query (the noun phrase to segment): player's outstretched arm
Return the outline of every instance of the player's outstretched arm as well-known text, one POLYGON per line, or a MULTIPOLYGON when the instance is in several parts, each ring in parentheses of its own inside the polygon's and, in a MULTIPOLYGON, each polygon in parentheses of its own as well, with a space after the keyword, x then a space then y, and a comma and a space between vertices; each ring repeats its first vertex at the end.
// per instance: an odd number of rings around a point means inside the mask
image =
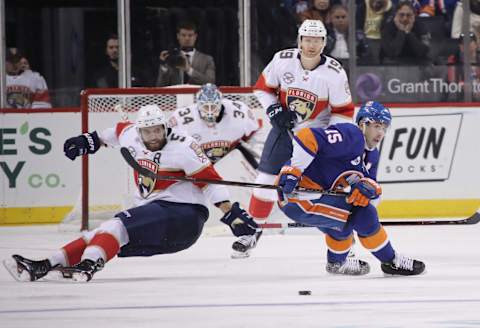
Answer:
POLYGON ((98 151, 102 143, 96 131, 90 133, 85 133, 81 135, 67 139, 64 144, 64 152, 67 157, 72 160, 79 156, 86 154, 92 154, 98 151))

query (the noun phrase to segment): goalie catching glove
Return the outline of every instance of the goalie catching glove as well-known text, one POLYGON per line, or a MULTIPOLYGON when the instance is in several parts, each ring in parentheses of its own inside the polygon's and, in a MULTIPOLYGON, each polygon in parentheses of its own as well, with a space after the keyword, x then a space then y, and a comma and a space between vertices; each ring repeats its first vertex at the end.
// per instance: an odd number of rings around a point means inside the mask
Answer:
POLYGON ((370 200, 374 199, 381 195, 382 191, 381 186, 377 182, 372 179, 368 178, 362 178, 356 183, 351 186, 351 191, 347 197, 346 201, 350 204, 357 206, 365 207, 369 205, 370 200))
POLYGON ((78 136, 67 139, 64 144, 64 150, 65 156, 73 161, 76 157, 81 156, 85 154, 93 154, 98 151, 101 145, 101 142, 96 131, 90 133, 86 133, 78 136))
POLYGON ((247 235, 253 235, 259 228, 253 219, 245 210, 240 207, 238 202, 234 202, 232 206, 229 212, 228 212, 219 220, 229 226, 233 234, 237 237, 247 235))
POLYGON ((273 126, 281 130, 291 130, 295 125, 296 119, 296 115, 294 111, 291 111, 282 107, 282 105, 278 103, 270 105, 267 109, 266 113, 269 118, 272 125, 273 126))

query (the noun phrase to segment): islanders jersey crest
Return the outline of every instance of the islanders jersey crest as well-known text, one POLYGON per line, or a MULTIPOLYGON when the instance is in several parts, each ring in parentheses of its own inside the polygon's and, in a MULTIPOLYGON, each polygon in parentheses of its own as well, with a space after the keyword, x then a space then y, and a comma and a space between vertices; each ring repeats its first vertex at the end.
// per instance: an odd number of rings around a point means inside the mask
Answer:
POLYGON ((318 96, 311 92, 302 89, 294 88, 288 88, 287 93, 287 97, 286 102, 289 109, 296 112, 299 122, 304 122, 302 121, 308 120, 315 110, 315 106, 317 102, 318 96))
POLYGON ((364 177, 363 173, 357 171, 351 170, 343 172, 341 174, 337 176, 337 177, 330 188, 331 191, 345 192, 349 192, 350 190, 350 186, 355 183, 357 183, 360 179, 364 177))
MULTIPOLYGON (((155 190, 156 180, 149 177, 144 176, 140 174, 138 174, 137 180, 137 184, 139 191, 140 195, 144 198, 146 198, 155 190)), ((145 168, 154 173, 158 173, 158 164, 152 161, 144 159, 139 159, 138 162, 141 166, 145 168)))

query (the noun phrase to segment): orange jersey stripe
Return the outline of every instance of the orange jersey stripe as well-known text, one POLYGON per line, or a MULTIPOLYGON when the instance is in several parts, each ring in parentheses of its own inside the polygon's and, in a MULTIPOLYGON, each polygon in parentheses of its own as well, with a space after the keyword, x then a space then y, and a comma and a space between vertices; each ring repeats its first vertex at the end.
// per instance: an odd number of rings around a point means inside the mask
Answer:
POLYGON ((342 240, 338 240, 334 239, 328 235, 326 233, 325 237, 327 246, 332 252, 337 253, 344 253, 350 250, 353 241, 353 237, 351 234, 348 239, 342 240))
POLYGON ((318 144, 316 139, 311 129, 307 128, 304 128, 297 132, 296 136, 299 141, 301 141, 301 142, 303 146, 311 151, 311 153, 316 154, 318 150, 318 144))
POLYGON ((346 222, 350 214, 349 211, 338 208, 333 207, 325 204, 314 204, 308 200, 300 200, 296 198, 288 198, 288 201, 294 203, 298 204, 299 206, 305 213, 321 215, 342 222, 346 222))
POLYGON ((364 237, 359 236, 359 239, 361 243, 364 247, 370 251, 375 251, 379 249, 385 245, 388 241, 388 237, 385 230, 384 230, 383 226, 380 226, 380 228, 377 232, 370 236, 364 237))
POLYGON ((307 189, 314 189, 323 190, 322 186, 318 184, 313 181, 307 176, 303 175, 300 181, 299 186, 307 189))

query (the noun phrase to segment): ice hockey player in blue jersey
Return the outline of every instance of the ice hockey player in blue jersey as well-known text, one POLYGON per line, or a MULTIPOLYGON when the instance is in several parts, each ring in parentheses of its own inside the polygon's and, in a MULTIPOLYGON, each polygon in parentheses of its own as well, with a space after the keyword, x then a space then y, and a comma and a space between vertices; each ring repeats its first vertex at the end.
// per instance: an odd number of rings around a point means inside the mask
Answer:
POLYGON ((297 222, 317 227, 325 233, 327 248, 327 260, 326 271, 332 274, 357 275, 367 274, 371 269, 368 263, 348 255, 353 239, 353 232, 356 231, 361 244, 381 262, 381 269, 387 275, 417 275, 424 272, 426 266, 423 262, 407 257, 396 252, 390 242, 387 233, 379 221, 376 207, 370 204, 371 200, 376 199, 381 195, 382 189, 376 181, 379 153, 377 147, 384 137, 391 123, 392 118, 389 109, 377 102, 370 101, 361 106, 355 120, 357 124, 343 123, 332 125, 326 129, 316 128, 307 128, 297 131, 293 141, 293 153, 291 158, 282 169, 278 177, 278 183, 282 190, 279 203, 281 209, 288 217, 297 222), (338 192, 338 194, 312 194, 294 190, 297 187, 338 192))

